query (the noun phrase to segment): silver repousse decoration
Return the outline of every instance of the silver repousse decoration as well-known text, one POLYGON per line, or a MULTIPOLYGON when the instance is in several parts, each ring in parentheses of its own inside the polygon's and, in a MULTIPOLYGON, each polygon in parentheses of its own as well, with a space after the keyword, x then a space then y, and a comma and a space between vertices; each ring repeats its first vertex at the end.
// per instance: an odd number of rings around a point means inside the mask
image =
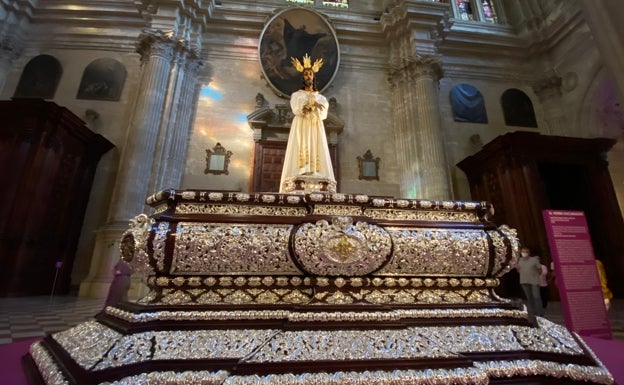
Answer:
POLYGON ((155 372, 143 373, 139 375, 127 377, 117 381, 106 383, 106 385, 137 385, 141 384, 158 385, 170 385, 174 384, 179 385, 222 385, 229 375, 229 372, 225 371, 212 372, 206 371, 196 371, 198 372, 188 371, 181 372, 173 371, 165 371, 163 372, 155 372))
POLYGON ((343 216, 362 216, 362 211, 361 207, 350 205, 329 205, 315 204, 313 215, 343 216))
POLYGON ((171 270, 171 274, 240 274, 244 273, 257 274, 301 274, 301 272, 291 260, 288 251, 288 242, 292 225, 241 225, 210 223, 182 222, 178 224, 171 270))
POLYGON ((105 353, 115 344, 122 335, 115 331, 95 321, 88 321, 68 330, 52 334, 52 336, 72 357, 81 366, 86 369, 94 367, 105 353))
POLYGON ((237 321, 246 320, 286 320, 291 322, 396 322, 417 319, 493 318, 502 317, 522 319, 526 318, 526 312, 518 310, 511 310, 494 308, 478 309, 471 308, 465 309, 400 309, 389 311, 335 311, 331 312, 321 311, 260 310, 236 311, 161 311, 142 313, 133 313, 114 307, 109 306, 104 309, 106 313, 116 318, 133 323, 141 323, 157 321, 190 321, 194 320, 217 321, 233 320, 237 321))
POLYGON ((169 232, 169 222, 158 222, 153 242, 153 256, 156 261, 156 265, 159 271, 164 271, 165 251, 165 244, 168 232, 169 232))
POLYGON ((141 214, 130 220, 129 225, 129 229, 124 232, 121 239, 120 248, 121 259, 130 264, 135 272, 144 275, 151 275, 155 273, 153 268, 149 263, 149 257, 147 247, 149 242, 147 242, 150 232, 155 221, 144 214, 141 214))
POLYGON ((341 275, 346 276, 365 275, 377 269, 388 259, 391 249, 391 240, 389 234, 381 227, 363 222, 359 222, 353 225, 351 217, 334 217, 331 225, 325 220, 319 220, 316 224, 305 223, 298 228, 294 237, 293 248, 297 259, 301 266, 309 273, 324 276, 332 276, 341 275))
POLYGON ((54 361, 52 357, 39 341, 30 346, 29 352, 39 371, 45 384, 64 385, 69 385, 68 381, 64 376, 58 365, 54 361))
MULTIPOLYGON (((240 329, 242 330, 209 330, 187 331, 159 331, 139 333, 120 337, 93 368, 99 370, 137 363, 148 362, 152 360, 195 359, 219 359, 244 357, 250 355, 261 345, 272 339, 278 332, 270 329, 250 330, 240 329)), ((95 341, 94 339, 86 339, 84 343, 86 345, 95 341)))
POLYGON ((30 347, 33 368, 47 385, 67 385, 79 378, 97 378, 104 385, 172 385, 480 385, 508 381, 519 383, 531 376, 613 385, 613 378, 580 337, 541 317, 531 324, 527 313, 495 293, 500 277, 515 265, 518 257, 518 239, 515 230, 488 222, 486 211, 492 207, 488 203, 402 199, 314 191, 307 194, 293 194, 164 190, 148 198, 147 203, 155 209, 151 218, 142 214, 132 219, 121 241, 121 257, 144 277, 149 290, 139 301, 108 306, 93 320, 54 334, 30 347), (378 364, 387 370, 365 370, 369 362, 378 364), (360 367, 360 371, 339 371, 347 367, 360 367))
POLYGON ((516 264, 519 257, 519 243, 516 230, 512 229, 505 225, 499 227, 498 231, 488 231, 494 246, 496 257, 495 255, 494 266, 492 272, 494 276, 500 277, 509 272, 516 264), (505 239, 510 243, 510 251, 505 243, 505 239))
POLYGON ((434 211, 414 210, 386 209, 368 208, 364 210, 364 215, 365 215, 374 219, 399 220, 428 221, 453 222, 474 222, 478 221, 477 215, 473 212, 434 211))
POLYGON ((485 232, 480 230, 449 230, 422 228, 403 228, 393 227, 387 229, 391 236, 394 244, 393 254, 389 263, 376 274, 381 275, 390 274, 435 276, 475 276, 484 277, 487 271, 489 255, 489 250, 485 232))
POLYGON ((265 376, 252 375, 248 376, 235 376, 227 379, 224 385, 317 385, 321 384, 342 385, 364 385, 369 384, 384 385, 489 385, 489 379, 485 373, 474 368, 458 368, 454 369, 399 370, 389 371, 337 372, 331 373, 280 374, 265 376))
POLYGON ((423 339, 411 329, 393 330, 319 330, 285 331, 276 335, 269 343, 263 345, 253 356, 249 357, 249 362, 264 362, 338 360, 353 360, 396 359, 456 357, 458 355, 443 345, 430 344, 427 339, 423 339))
POLYGON ((176 214, 203 214, 226 215, 240 215, 285 216, 305 216, 307 212, 305 207, 292 207, 270 206, 235 205, 217 204, 203 204, 199 203, 195 204, 187 203, 179 203, 176 207, 176 214))

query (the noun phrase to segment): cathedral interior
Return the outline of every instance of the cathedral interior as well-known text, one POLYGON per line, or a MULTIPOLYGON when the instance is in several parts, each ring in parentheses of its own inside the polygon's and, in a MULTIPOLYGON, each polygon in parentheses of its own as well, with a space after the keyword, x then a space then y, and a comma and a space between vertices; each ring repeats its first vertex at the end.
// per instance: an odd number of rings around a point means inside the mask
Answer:
POLYGON ((325 57, 322 91, 332 102, 326 126, 339 192, 391 197, 449 200, 485 200, 495 205, 495 222, 517 228, 521 242, 531 245, 542 256, 550 255, 539 212, 546 208, 585 210, 597 257, 603 259, 617 296, 624 294, 624 286, 614 278, 624 273, 624 251, 622 213, 624 194, 624 124, 620 103, 624 82, 620 69, 624 34, 616 16, 623 6, 614 1, 478 1, 247 1, 56 1, 15 0, 1 2, 0 96, 3 100, 2 173, 6 191, 2 211, 2 296, 46 294, 56 272, 60 276, 58 291, 101 297, 110 283, 110 271, 118 257, 119 240, 130 218, 147 210, 145 197, 166 188, 245 192, 276 192, 288 129, 288 89, 282 60, 309 48, 313 54, 325 57), (36 141, 41 132, 54 132, 56 142, 67 139, 60 127, 80 130, 77 153, 45 154, 24 144, 36 141), (299 11, 305 21, 298 25, 296 19, 286 15, 299 11))

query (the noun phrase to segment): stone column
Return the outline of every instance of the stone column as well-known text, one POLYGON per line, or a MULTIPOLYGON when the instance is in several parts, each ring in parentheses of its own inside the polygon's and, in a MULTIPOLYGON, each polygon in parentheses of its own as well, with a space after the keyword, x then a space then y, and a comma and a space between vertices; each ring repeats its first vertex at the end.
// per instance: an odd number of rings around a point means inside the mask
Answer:
POLYGON ((433 40, 415 39, 419 36, 430 36, 432 30, 442 22, 448 13, 448 6, 441 4, 431 4, 425 5, 420 2, 405 0, 394 0, 388 6, 387 11, 381 16, 381 24, 389 46, 390 81, 393 93, 393 126, 398 163, 401 170, 400 190, 402 197, 445 200, 450 198, 449 180, 438 100, 438 81, 441 71, 435 55, 437 49, 433 40))
POLYGON ((81 283, 79 296, 105 297, 110 283, 112 269, 119 256, 119 242, 123 233, 128 227, 128 220, 146 211, 145 199, 148 195, 148 187, 150 183, 154 159, 159 156, 155 153, 157 141, 162 120, 174 52, 176 43, 159 31, 142 33, 136 51, 140 53, 143 65, 140 85, 133 115, 127 131, 127 136, 122 151, 107 224, 97 232, 89 276, 81 283))
POLYGON ((171 138, 166 152, 167 156, 165 160, 166 165, 162 168, 164 172, 162 177, 161 188, 179 188, 184 170, 188 146, 197 97, 196 86, 198 73, 202 63, 195 54, 187 52, 183 70, 184 76, 180 84, 179 96, 177 106, 177 112, 175 120, 169 125, 169 131, 172 132, 171 138))
POLYGON ((548 134, 553 135, 564 135, 569 134, 566 118, 562 106, 562 97, 561 90, 562 78, 554 73, 550 73, 545 75, 533 83, 532 87, 539 99, 543 107, 545 118, 548 128, 548 134))
POLYGON ((400 186, 401 197, 412 198, 418 197, 421 190, 421 186, 417 177, 418 173, 417 150, 415 146, 418 141, 411 137, 414 133, 412 126, 414 116, 413 105, 411 99, 409 76, 398 66, 392 66, 394 67, 389 78, 391 85, 393 114, 392 114, 394 137, 394 141, 397 152, 397 158, 399 166, 402 170, 401 179, 399 182, 400 186))
POLYGON ((421 198, 443 200, 450 199, 449 178, 444 143, 443 129, 440 116, 438 97, 438 82, 441 71, 436 57, 426 56, 415 59, 410 65, 410 74, 412 78, 416 110, 416 118, 414 125, 420 145, 420 150, 418 154, 420 174, 421 198))
POLYGON ((141 34, 137 50, 142 55, 143 67, 141 82, 134 112, 128 131, 126 142, 122 151, 119 170, 113 194, 112 205, 109 215, 109 222, 120 221, 125 221, 145 211, 145 199, 148 195, 148 188, 153 164, 158 154, 154 154, 165 107, 165 100, 167 93, 176 43, 162 32, 158 31, 141 34))

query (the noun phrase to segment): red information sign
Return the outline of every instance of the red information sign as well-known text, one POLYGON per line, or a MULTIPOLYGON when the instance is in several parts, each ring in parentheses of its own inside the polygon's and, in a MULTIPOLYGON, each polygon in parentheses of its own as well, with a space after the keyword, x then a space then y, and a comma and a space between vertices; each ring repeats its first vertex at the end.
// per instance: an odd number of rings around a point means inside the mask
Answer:
POLYGON ((564 317, 567 328, 581 335, 600 338, 611 339, 611 330, 605 306, 594 254, 584 212, 580 211, 556 210, 543 210, 543 216, 550 247, 564 317))

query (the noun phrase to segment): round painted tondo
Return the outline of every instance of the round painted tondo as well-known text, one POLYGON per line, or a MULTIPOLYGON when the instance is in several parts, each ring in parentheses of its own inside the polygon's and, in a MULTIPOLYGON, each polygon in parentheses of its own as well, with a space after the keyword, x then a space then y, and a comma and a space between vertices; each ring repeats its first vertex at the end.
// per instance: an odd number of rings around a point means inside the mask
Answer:
POLYGON ((271 17, 265 25, 261 34, 258 48, 259 60, 264 77, 275 92, 282 97, 289 98, 292 93, 302 88, 302 74, 295 69, 291 63, 291 57, 297 58, 303 63, 303 57, 306 53, 312 58, 312 62, 322 57, 324 64, 316 74, 316 88, 321 92, 327 89, 337 72, 340 59, 340 53, 336 34, 327 17, 313 10, 299 7, 295 7, 281 10, 271 17))

